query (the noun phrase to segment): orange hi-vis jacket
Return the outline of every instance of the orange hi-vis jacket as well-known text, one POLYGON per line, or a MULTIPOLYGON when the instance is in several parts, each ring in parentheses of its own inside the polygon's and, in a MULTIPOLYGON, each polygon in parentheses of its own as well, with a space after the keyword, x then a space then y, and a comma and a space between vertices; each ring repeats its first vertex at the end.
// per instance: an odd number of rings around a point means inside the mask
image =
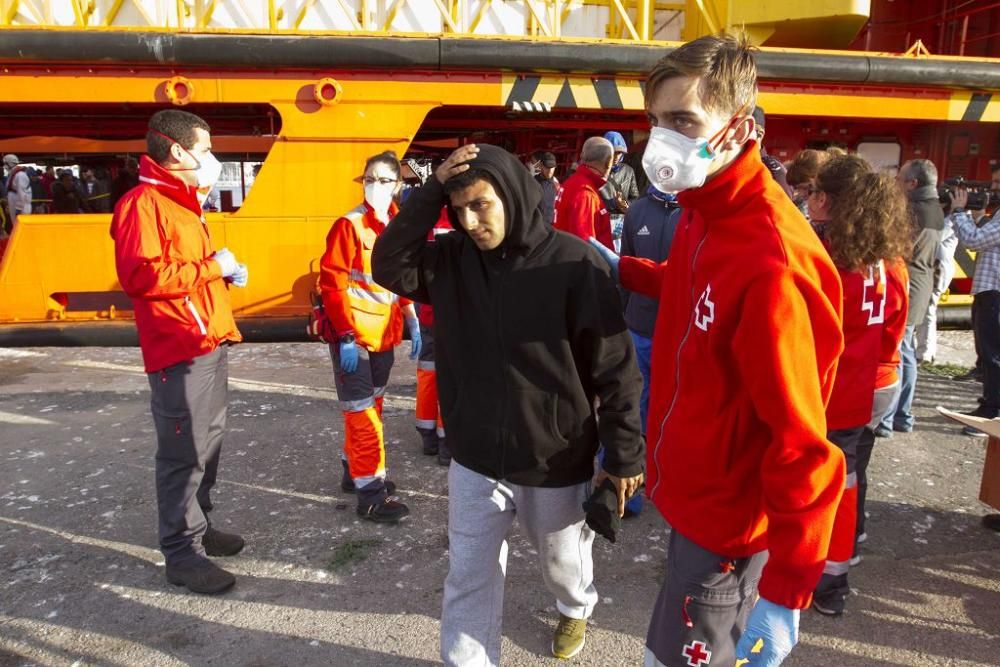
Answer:
POLYGON ((653 342, 652 377, 648 419, 647 494, 675 530, 705 549, 733 559, 768 550, 770 554, 758 586, 762 598, 796 610, 807 607, 826 562, 835 515, 844 487, 845 458, 826 438, 826 410, 843 344, 841 325, 842 289, 838 273, 819 239, 761 161, 759 149, 752 144, 735 161, 700 188, 681 192, 677 199, 684 210, 667 262, 659 265, 641 258, 623 257, 619 265, 621 284, 628 289, 660 300, 653 342))
MULTIPOLYGON (((325 310, 338 336, 353 333, 358 344, 372 352, 389 351, 401 342, 403 325, 402 307, 409 303, 375 283, 372 278, 371 253, 376 239, 386 226, 379 221, 366 202, 335 221, 328 233, 325 252, 320 261, 320 289, 325 310)), ((397 213, 397 208, 394 203, 389 210, 390 219, 397 213)))
POLYGON ((136 324, 146 372, 154 372, 214 351, 224 341, 238 342, 242 340, 233 317, 227 286, 218 263, 212 257, 214 252, 195 189, 144 155, 140 163, 140 184, 125 194, 115 207, 110 232, 114 240, 117 275, 124 291, 132 298, 136 324))

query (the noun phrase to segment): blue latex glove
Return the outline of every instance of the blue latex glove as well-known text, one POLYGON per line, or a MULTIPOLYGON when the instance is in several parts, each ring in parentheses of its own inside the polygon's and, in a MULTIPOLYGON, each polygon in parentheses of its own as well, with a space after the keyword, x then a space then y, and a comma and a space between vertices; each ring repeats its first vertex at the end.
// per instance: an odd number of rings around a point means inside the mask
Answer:
POLYGON ((787 657, 798 640, 798 631, 800 612, 759 598, 749 617, 746 628, 736 647, 737 667, 777 667, 787 657))
POLYGON ((357 344, 353 342, 345 342, 340 344, 339 348, 340 364, 343 371, 349 374, 356 371, 359 363, 359 352, 357 344))
POLYGON ((601 243, 594 237, 590 237, 589 241, 592 246, 596 248, 608 265, 610 269, 612 277, 615 281, 619 281, 619 273, 618 269, 620 260, 619 256, 612 250, 608 248, 601 243))
POLYGON ((407 319, 407 326, 411 339, 411 348, 409 358, 412 360, 416 360, 419 356, 422 346, 422 339, 420 331, 419 322, 417 319, 407 319))
POLYGON ((236 273, 238 264, 233 253, 226 248, 222 248, 214 253, 213 258, 220 266, 223 278, 230 278, 236 273))
POLYGON ((244 264, 238 264, 236 272, 232 275, 232 284, 238 287, 246 287, 248 280, 248 267, 244 264))

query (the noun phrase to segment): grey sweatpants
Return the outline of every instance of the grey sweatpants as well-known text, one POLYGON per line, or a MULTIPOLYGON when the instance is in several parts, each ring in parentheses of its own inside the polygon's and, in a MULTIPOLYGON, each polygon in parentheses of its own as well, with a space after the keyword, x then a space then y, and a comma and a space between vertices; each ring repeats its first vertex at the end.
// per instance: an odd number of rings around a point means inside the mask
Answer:
POLYGON ((496 666, 500 661, 501 628, 507 553, 507 536, 516 514, 521 528, 539 554, 544 583, 556 599, 559 612, 576 619, 589 618, 599 598, 593 580, 592 548, 594 533, 585 525, 582 504, 588 496, 591 486, 589 481, 569 487, 555 488, 526 487, 492 479, 472 471, 452 460, 449 472, 449 548, 450 568, 445 584, 441 631, 441 655, 445 664, 466 667, 496 666))
POLYGON ((151 392, 151 410, 157 435, 155 470, 160 546, 168 564, 173 565, 206 557, 200 541, 208 526, 205 513, 211 508, 210 491, 215 484, 221 447, 226 424, 228 385, 228 355, 226 345, 212 352, 148 375, 151 392))

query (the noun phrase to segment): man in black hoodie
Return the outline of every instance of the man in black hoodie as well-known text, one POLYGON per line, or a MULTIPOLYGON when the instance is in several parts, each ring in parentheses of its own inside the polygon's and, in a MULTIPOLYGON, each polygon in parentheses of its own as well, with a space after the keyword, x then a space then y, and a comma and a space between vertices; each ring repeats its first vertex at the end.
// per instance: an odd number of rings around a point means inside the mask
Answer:
POLYGON ((512 155, 493 145, 469 145, 456 150, 419 191, 414 192, 372 250, 374 280, 397 294, 435 307, 434 336, 440 343, 437 365, 440 405, 453 456, 449 474, 449 536, 450 570, 445 584, 440 651, 446 665, 498 664, 507 536, 516 512, 520 525, 538 551, 546 585, 557 599, 560 619, 551 647, 555 657, 570 658, 583 648, 586 623, 598 599, 593 583, 591 550, 594 533, 585 526, 582 504, 588 497, 598 441, 607 448, 602 471, 618 489, 619 514, 643 480, 644 446, 640 433, 638 403, 642 384, 616 287, 602 258, 583 241, 545 226, 537 206, 542 192, 527 169, 512 155), (427 243, 428 234, 446 203, 456 232, 427 243))

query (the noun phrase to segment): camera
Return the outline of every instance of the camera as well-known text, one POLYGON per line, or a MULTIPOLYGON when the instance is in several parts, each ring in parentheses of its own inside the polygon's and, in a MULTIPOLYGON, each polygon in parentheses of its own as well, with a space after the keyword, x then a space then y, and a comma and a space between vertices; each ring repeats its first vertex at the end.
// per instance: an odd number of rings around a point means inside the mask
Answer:
POLYGON ((942 186, 938 186, 939 199, 941 203, 950 206, 951 202, 950 194, 963 187, 968 189, 968 202, 966 208, 970 210, 984 210, 988 205, 998 203, 998 193, 991 192, 991 181, 967 181, 961 176, 944 179, 942 186))

